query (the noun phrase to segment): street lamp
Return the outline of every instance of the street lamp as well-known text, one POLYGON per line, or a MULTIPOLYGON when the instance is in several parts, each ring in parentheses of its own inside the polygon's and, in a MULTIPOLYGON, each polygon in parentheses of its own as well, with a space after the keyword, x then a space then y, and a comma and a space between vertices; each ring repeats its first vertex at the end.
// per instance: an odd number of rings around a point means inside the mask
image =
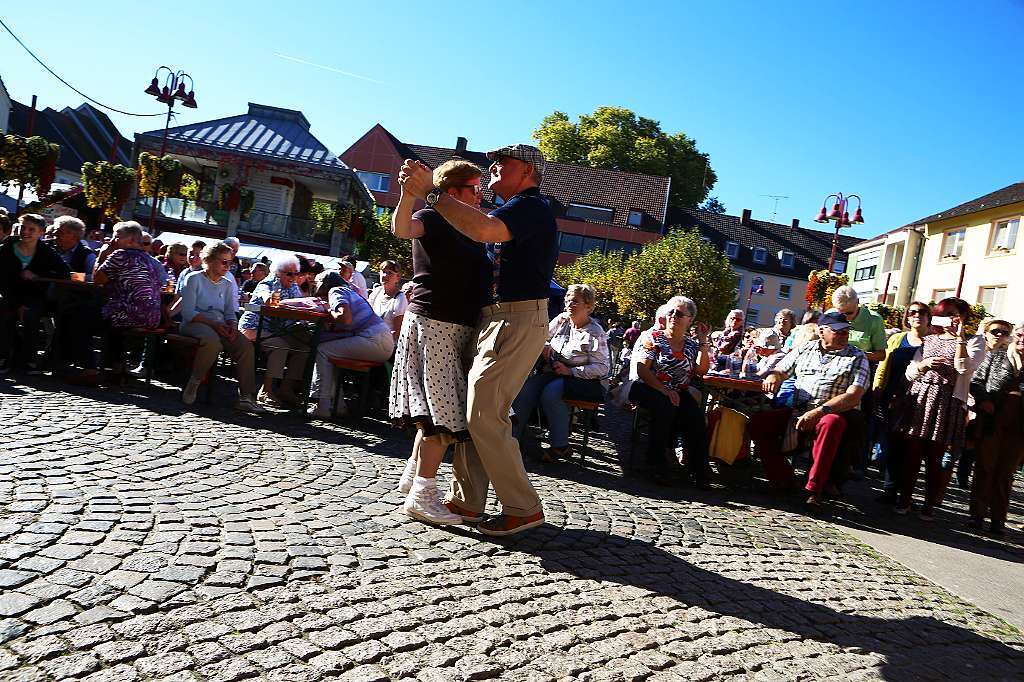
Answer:
POLYGON ((833 271, 839 240, 839 232, 841 228, 863 223, 861 204, 861 198, 854 194, 844 196, 841 192, 827 196, 814 222, 827 223, 835 220, 835 229, 828 268, 829 272, 833 271), (855 197, 857 201, 857 207, 851 220, 848 210, 849 201, 855 197), (830 212, 827 207, 830 199, 834 201, 830 212))
MULTIPOLYGON (((168 131, 172 115, 172 110, 175 102, 180 101, 184 107, 195 109, 197 105, 194 95, 194 83, 192 77, 183 71, 176 72, 165 66, 160 66, 156 71, 149 86, 145 89, 145 93, 154 97, 160 102, 166 104, 168 109, 163 134, 159 158, 163 157, 166 151, 168 131), (189 80, 189 92, 185 91, 185 79, 189 80), (160 85, 160 78, 163 73, 163 86, 160 85)), ((151 212, 148 228, 151 234, 154 230, 159 190, 159 173, 155 195, 152 199, 151 212)))

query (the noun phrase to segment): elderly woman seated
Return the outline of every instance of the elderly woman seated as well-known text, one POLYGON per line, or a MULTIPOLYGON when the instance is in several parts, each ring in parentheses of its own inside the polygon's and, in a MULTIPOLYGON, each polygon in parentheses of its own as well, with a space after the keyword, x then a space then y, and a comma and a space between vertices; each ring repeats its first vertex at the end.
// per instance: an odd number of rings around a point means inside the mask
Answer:
MULTIPOLYGON (((369 303, 353 288, 346 283, 330 290, 328 294, 328 306, 332 319, 321 336, 321 341, 316 351, 316 363, 312 390, 319 393, 318 404, 309 410, 312 417, 331 418, 335 389, 335 368, 331 362, 332 358, 343 358, 376 362, 383 362, 389 359, 394 350, 394 339, 391 328, 374 312, 369 303)), ((344 415, 346 411, 343 396, 339 396, 339 402, 333 414, 344 415)))
POLYGON ((188 276, 181 293, 182 334, 197 338, 200 342, 193 362, 192 373, 183 392, 182 400, 187 406, 194 403, 201 383, 216 361, 221 351, 229 352, 236 364, 236 374, 239 384, 239 398, 236 408, 243 411, 262 414, 265 410, 254 401, 255 381, 254 348, 251 341, 239 332, 237 325, 237 309, 238 291, 233 279, 228 277, 228 271, 233 259, 233 249, 223 242, 214 242, 204 248, 202 253, 203 269, 188 276))
POLYGON ((570 411, 563 399, 575 399, 600 402, 604 399, 604 383, 611 368, 606 333, 597 321, 590 317, 596 302, 596 292, 590 285, 574 284, 569 287, 565 296, 565 312, 554 318, 549 325, 549 339, 542 352, 542 368, 540 372, 528 378, 513 404, 513 409, 518 418, 514 433, 517 439, 521 437, 530 416, 539 402, 549 426, 550 448, 544 455, 544 460, 549 462, 569 454, 569 429, 570 411))
POLYGON ((677 436, 681 436, 687 456, 687 473, 691 481, 700 488, 709 488, 708 440, 703 410, 688 389, 693 379, 706 373, 710 362, 706 326, 698 322, 697 339, 690 337, 689 330, 697 315, 697 307, 691 299, 676 295, 662 307, 666 323, 665 330, 649 330, 642 335, 634 351, 629 401, 650 411, 651 422, 647 453, 647 463, 654 467, 659 481, 670 479, 675 467, 666 452, 670 446, 674 446, 677 436))
MULTIPOLYGON (((239 329, 246 338, 255 343, 260 338, 260 350, 267 354, 266 367, 263 384, 256 399, 261 403, 273 407, 294 407, 302 403, 295 391, 301 386, 309 350, 310 334, 300 322, 263 317, 261 329, 260 313, 247 310, 239 320, 239 329), (279 388, 275 391, 274 380, 280 380, 279 388)), ((255 306, 269 303, 274 293, 278 294, 281 300, 301 298, 302 293, 296 283, 300 265, 297 256, 285 253, 276 257, 271 265, 274 276, 263 279, 254 289, 249 302, 255 306)))

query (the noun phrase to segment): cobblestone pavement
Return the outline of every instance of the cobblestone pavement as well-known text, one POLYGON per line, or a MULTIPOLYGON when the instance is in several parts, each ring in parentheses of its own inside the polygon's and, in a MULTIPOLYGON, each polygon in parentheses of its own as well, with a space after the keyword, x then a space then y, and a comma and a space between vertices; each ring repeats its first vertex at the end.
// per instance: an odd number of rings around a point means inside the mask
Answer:
POLYGON ((244 679, 311 680, 337 675, 350 680, 532 680, 1020 679, 1024 674, 1024 643, 1019 632, 848 537, 829 523, 806 517, 762 495, 665 489, 623 476, 606 440, 586 468, 564 463, 532 474, 545 501, 547 525, 527 534, 495 542, 468 528, 429 528, 397 513, 400 496, 394 489, 410 440, 383 425, 306 423, 289 416, 255 418, 215 406, 185 412, 173 392, 156 387, 127 394, 86 389, 72 394, 47 378, 30 385, 0 385, 0 680, 244 679))

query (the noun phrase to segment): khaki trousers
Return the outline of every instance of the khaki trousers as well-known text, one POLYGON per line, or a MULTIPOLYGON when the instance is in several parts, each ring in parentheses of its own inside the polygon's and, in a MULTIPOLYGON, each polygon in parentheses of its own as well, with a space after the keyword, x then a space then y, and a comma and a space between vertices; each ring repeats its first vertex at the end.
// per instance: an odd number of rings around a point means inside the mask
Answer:
POLYGON ((454 459, 454 479, 451 487, 452 497, 462 507, 476 514, 485 508, 489 484, 493 486, 504 513, 517 516, 527 516, 542 510, 541 502, 526 473, 517 439, 513 437, 509 410, 541 352, 548 335, 547 299, 495 304, 483 309, 477 335, 476 354, 468 375, 467 423, 473 441, 456 445, 454 459))
POLYGON ((270 378, 301 382, 304 377, 304 371, 309 350, 308 346, 297 339, 286 335, 262 339, 260 345, 263 352, 267 354, 266 367, 266 373, 270 378))
POLYGON ((989 432, 984 434, 977 446, 974 466, 969 514, 976 518, 988 517, 995 523, 1005 523, 1009 507, 1011 492, 1016 470, 1024 456, 1022 444, 1020 418, 1022 397, 1018 395, 1007 395, 1001 404, 997 404, 993 427, 989 432))
POLYGON ((192 370, 192 379, 201 380, 215 363, 220 352, 225 351, 230 355, 236 364, 240 398, 252 398, 255 390, 255 350, 252 342, 239 332, 233 341, 221 337, 213 328, 201 323, 188 323, 181 326, 181 333, 198 339, 201 345, 197 348, 192 370))

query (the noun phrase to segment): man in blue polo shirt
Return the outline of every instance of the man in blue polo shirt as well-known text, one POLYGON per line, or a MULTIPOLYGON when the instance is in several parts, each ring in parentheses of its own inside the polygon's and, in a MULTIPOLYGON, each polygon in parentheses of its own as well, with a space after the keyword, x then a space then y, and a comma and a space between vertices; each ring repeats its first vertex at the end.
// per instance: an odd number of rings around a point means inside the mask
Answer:
POLYGON ((489 484, 493 486, 503 513, 480 522, 479 531, 491 535, 510 535, 544 523, 542 504, 525 471, 519 446, 513 435, 508 411, 543 348, 548 332, 547 295, 558 251, 555 215, 539 189, 546 163, 539 148, 518 143, 488 152, 491 189, 506 202, 488 215, 433 186, 431 171, 422 163, 406 160, 398 177, 405 190, 439 212, 455 228, 475 241, 489 243, 494 273, 489 287, 492 304, 482 308, 474 360, 468 376, 469 385, 467 419, 472 442, 457 449, 454 462, 455 476, 449 508, 467 521, 481 521, 489 484))

